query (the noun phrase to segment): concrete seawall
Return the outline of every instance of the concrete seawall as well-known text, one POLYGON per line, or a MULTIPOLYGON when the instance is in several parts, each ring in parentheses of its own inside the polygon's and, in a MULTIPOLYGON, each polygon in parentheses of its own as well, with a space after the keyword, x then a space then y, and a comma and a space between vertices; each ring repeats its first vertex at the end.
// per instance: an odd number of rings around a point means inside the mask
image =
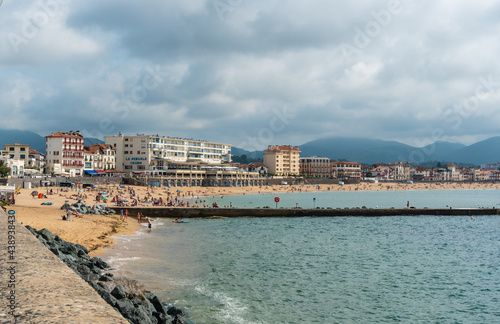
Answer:
POLYGON ((179 208, 175 207, 149 208, 136 207, 128 208, 111 207, 119 214, 121 210, 128 209, 128 216, 136 216, 139 212, 148 217, 194 218, 203 217, 344 217, 348 216, 357 217, 407 216, 428 215, 452 216, 491 215, 500 215, 499 209, 484 208, 466 209, 376 209, 309 209, 281 208, 277 209, 269 208, 179 208))
POLYGON ((12 216, 0 210, 0 322, 7 323, 129 323, 125 319, 101 298, 90 286, 48 249, 30 232, 12 216))

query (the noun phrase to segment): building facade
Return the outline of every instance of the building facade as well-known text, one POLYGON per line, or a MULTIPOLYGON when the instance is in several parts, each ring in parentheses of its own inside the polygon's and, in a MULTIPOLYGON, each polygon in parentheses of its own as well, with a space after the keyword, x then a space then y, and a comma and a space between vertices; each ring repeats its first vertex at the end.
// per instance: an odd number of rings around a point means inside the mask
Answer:
POLYGON ((17 143, 13 144, 8 144, 4 145, 4 148, 9 158, 15 160, 24 160, 28 159, 29 155, 29 153, 30 145, 25 145, 17 143))
POLYGON ((295 147, 289 145, 283 146, 270 146, 264 151, 263 159, 263 163, 268 169, 270 174, 280 176, 300 175, 300 151, 299 147, 295 146, 295 147))
POLYGON ((331 178, 333 174, 332 171, 332 162, 329 158, 323 157, 311 156, 313 157, 304 157, 300 158, 300 174, 306 177, 314 177, 327 178, 331 178))
POLYGON ((334 178, 341 179, 349 178, 352 179, 360 179, 362 173, 361 168, 361 164, 357 162, 337 162, 335 161, 331 163, 332 165, 332 174, 334 178))
POLYGON ((84 168, 84 137, 77 131, 72 131, 68 132, 57 132, 46 136, 46 174, 59 174, 69 176, 82 176, 84 168))
POLYGON ((33 149, 29 149, 29 157, 27 161, 25 162, 25 166, 37 169, 43 172, 45 168, 45 156, 44 154, 33 149))
POLYGON ((146 171, 176 169, 193 168, 197 168, 201 165, 219 165, 231 162, 231 145, 200 140, 187 139, 167 137, 158 135, 149 135, 139 134, 135 136, 125 136, 120 133, 118 136, 106 136, 105 141, 115 152, 116 170, 125 171, 146 171))
POLYGON ((93 145, 85 146, 84 156, 85 166, 85 170, 100 170, 104 171, 115 170, 116 166, 116 162, 115 155, 116 150, 111 147, 111 145, 105 144, 97 144, 93 145))

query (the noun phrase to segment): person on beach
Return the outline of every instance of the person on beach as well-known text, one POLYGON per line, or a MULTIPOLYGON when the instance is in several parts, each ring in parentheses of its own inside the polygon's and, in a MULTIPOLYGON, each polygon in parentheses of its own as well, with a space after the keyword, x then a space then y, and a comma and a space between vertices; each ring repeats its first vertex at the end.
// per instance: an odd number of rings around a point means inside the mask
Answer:
POLYGON ((120 220, 124 219, 123 218, 124 213, 122 209, 120 211, 120 220))
POLYGON ((152 227, 152 225, 150 220, 148 217, 148 228, 151 233, 152 227))
POLYGON ((71 221, 71 218, 72 212, 68 207, 67 211, 67 215, 66 219, 69 221, 71 221))
POLYGON ((141 223, 142 215, 143 214, 139 212, 138 215, 138 223, 141 223))

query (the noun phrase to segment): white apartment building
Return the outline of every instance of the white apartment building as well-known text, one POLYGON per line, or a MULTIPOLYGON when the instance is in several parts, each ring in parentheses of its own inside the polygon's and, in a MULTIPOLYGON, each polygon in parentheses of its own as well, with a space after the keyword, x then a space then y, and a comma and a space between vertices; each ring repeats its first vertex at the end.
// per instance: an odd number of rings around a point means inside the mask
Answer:
POLYGON ((25 145, 17 143, 13 144, 8 144, 4 145, 4 148, 7 153, 9 158, 11 159, 18 160, 24 160, 28 159, 29 155, 29 153, 30 145, 25 145))
POLYGON ((43 154, 37 151, 30 148, 30 145, 26 145, 17 143, 13 144, 8 144, 4 145, 5 151, 4 149, 3 154, 12 160, 19 160, 23 162, 25 168, 28 167, 35 168, 42 171, 45 166, 45 158, 43 154))
POLYGON ((33 149, 29 149, 29 157, 25 162, 25 166, 35 168, 40 170, 43 171, 45 167, 45 156, 44 154, 33 149))
POLYGON ((116 150, 116 170, 123 171, 150 171, 165 170, 175 168, 185 168, 190 165, 218 165, 231 162, 231 145, 200 140, 177 138, 155 135, 150 135, 138 134, 134 136, 125 136, 119 132, 118 136, 105 136, 105 143, 109 145, 116 150))
POLYGON ((68 132, 57 132, 50 135, 46 136, 46 174, 60 174, 68 176, 82 176, 84 168, 84 137, 77 131, 72 131, 68 132))
POLYGON ((96 144, 85 147, 84 155, 84 159, 85 163, 84 168, 86 172, 92 174, 96 174, 93 172, 87 172, 90 171, 101 171, 115 170, 116 165, 115 156, 115 151, 117 151, 110 146, 112 145, 104 144, 96 144))

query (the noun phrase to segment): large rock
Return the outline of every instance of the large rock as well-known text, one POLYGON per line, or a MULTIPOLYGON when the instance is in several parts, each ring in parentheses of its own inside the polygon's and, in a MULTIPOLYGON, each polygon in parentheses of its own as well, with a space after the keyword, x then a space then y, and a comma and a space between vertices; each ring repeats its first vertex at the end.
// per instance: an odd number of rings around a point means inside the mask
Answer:
POLYGON ((115 287, 111 292, 112 295, 119 300, 124 299, 127 297, 126 293, 123 287, 119 285, 115 287))
POLYGON ((97 257, 93 257, 91 260, 92 263, 97 267, 104 270, 107 269, 111 268, 106 262, 101 259, 97 257))
POLYGON ((53 234, 48 230, 44 228, 45 229, 41 229, 43 230, 38 231, 39 235, 40 235, 47 241, 53 241, 55 239, 55 235, 53 234))

